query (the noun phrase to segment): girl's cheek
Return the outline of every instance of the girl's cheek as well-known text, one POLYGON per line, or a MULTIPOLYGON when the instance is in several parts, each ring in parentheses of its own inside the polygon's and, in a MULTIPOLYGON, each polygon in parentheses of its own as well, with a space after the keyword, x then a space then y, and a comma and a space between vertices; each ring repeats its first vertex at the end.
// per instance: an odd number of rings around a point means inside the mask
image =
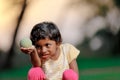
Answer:
POLYGON ((41 55, 39 50, 38 53, 39 58, 41 55))
POLYGON ((37 50, 38 54, 40 54, 40 50, 37 50))

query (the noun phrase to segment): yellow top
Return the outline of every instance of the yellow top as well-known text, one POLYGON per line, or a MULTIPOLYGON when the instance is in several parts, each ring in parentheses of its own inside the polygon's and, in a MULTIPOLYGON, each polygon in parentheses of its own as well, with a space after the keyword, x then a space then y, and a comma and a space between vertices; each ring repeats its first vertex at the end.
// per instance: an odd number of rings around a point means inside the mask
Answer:
POLYGON ((69 63, 74 59, 78 57, 76 56, 78 56, 80 51, 70 44, 66 43, 67 44, 61 44, 60 47, 60 55, 58 59, 56 60, 55 61, 50 59, 44 63, 42 67, 46 75, 47 79, 48 80, 62 80, 62 76, 63 72, 67 69, 69 69, 69 63))

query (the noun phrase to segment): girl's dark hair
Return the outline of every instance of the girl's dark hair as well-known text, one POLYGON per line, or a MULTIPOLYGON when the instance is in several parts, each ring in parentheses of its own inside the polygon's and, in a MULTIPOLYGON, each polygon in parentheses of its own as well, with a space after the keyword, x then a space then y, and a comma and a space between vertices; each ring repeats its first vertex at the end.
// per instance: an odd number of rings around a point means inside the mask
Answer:
POLYGON ((59 29, 58 28, 54 23, 50 22, 41 22, 43 23, 39 23, 35 25, 31 31, 31 33, 30 38, 34 46, 35 44, 38 40, 39 40, 43 39, 48 38, 51 40, 53 40, 57 42, 57 43, 61 43, 62 41, 61 35, 59 29))

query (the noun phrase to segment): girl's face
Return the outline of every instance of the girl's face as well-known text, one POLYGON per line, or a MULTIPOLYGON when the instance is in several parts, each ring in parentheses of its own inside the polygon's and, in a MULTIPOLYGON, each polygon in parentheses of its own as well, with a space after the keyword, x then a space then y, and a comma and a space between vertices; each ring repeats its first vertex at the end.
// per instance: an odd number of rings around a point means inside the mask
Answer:
POLYGON ((43 60, 54 59, 58 58, 58 56, 60 53, 59 48, 59 44, 58 44, 53 40, 51 40, 47 38, 45 39, 43 39, 36 42, 35 44, 38 54, 42 61, 43 60))

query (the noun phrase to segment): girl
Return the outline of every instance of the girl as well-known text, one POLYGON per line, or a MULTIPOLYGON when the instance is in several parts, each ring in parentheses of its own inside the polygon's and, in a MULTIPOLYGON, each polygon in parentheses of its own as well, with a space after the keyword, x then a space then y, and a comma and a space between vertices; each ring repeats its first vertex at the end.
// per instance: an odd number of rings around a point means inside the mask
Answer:
POLYGON ((41 22, 43 23, 36 24, 33 28, 31 32, 31 34, 30 38, 34 46, 27 48, 21 47, 21 51, 25 53, 30 55, 31 59, 31 62, 33 66, 29 71, 28 74, 28 80, 78 80, 78 75, 79 77, 78 70, 76 59, 79 54, 80 51, 73 46, 73 45, 66 43, 67 44, 62 44, 62 40, 61 35, 58 28, 54 23, 50 22, 41 22))

